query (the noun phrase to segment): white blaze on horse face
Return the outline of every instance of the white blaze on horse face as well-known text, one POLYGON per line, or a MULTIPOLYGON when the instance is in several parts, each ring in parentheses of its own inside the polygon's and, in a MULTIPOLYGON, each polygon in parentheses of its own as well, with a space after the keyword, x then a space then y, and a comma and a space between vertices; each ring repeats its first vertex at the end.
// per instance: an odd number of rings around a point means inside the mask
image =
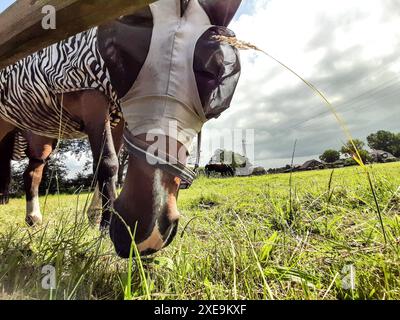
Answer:
POLYGON ((33 224, 41 224, 42 222, 42 215, 40 209, 39 197, 35 195, 31 201, 27 201, 26 210, 26 220, 31 222, 33 224))
POLYGON ((163 177, 163 173, 160 169, 156 169, 154 174, 153 189, 153 211, 155 223, 154 228, 150 236, 144 241, 137 246, 139 251, 142 252, 148 250, 159 250, 163 248, 164 244, 163 236, 161 234, 159 230, 158 221, 159 217, 165 212, 165 208, 167 205, 168 191, 162 182, 163 177))
POLYGON ((168 191, 164 186, 162 182, 163 176, 163 171, 159 169, 156 169, 154 174, 153 189, 153 210, 157 218, 161 215, 164 210, 167 203, 168 195, 168 191))

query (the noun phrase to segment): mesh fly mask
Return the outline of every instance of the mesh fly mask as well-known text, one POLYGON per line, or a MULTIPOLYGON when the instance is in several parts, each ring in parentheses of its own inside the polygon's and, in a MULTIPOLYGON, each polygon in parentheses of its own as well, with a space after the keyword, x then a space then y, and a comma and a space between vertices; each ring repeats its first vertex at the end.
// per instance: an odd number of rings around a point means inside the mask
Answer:
MULTIPOLYGON (((240 4, 237 0, 208 1, 204 0, 161 0, 150 5, 145 18, 134 20, 140 22, 141 30, 151 28, 151 40, 149 44, 147 56, 130 89, 121 98, 122 109, 127 126, 124 138, 126 146, 130 154, 138 158, 150 160, 152 164, 180 178, 189 187, 195 177, 195 172, 188 168, 186 164, 158 150, 158 155, 149 151, 149 145, 134 137, 146 135, 150 132, 160 132, 168 136, 171 123, 175 123, 177 136, 173 138, 188 150, 195 136, 201 132, 202 127, 209 119, 216 118, 229 107, 240 76, 240 60, 238 50, 228 44, 219 42, 214 36, 234 36, 233 32, 226 28, 240 4), (143 23, 143 19, 152 19, 152 23, 143 23)), ((199 159, 199 146, 197 158, 199 159)))

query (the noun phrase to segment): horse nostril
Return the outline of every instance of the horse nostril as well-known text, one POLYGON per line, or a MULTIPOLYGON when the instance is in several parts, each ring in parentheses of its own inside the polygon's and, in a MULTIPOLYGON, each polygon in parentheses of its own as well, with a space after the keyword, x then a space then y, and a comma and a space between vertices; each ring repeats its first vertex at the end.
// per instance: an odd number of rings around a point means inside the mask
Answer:
MULTIPOLYGON (((141 256, 150 255, 162 249, 171 244, 177 233, 178 229, 179 214, 177 213, 166 212, 166 213, 162 215, 154 222, 150 224, 138 224, 138 227, 135 239, 136 240, 137 248, 141 256), (170 219, 172 215, 174 219, 170 219)), ((128 258, 130 253, 131 245, 132 240, 129 233, 126 228, 126 225, 119 220, 116 216, 112 218, 110 228, 110 236, 118 255, 123 258, 128 258)))
POLYGON ((114 245, 115 250, 119 257, 126 259, 130 257, 131 238, 129 234, 126 229, 126 227, 122 225, 119 220, 115 219, 112 219, 109 232, 110 237, 114 245))
POLYGON ((179 220, 176 220, 176 221, 172 223, 171 227, 166 235, 165 243, 164 244, 164 248, 168 246, 172 242, 176 235, 178 230, 179 220))

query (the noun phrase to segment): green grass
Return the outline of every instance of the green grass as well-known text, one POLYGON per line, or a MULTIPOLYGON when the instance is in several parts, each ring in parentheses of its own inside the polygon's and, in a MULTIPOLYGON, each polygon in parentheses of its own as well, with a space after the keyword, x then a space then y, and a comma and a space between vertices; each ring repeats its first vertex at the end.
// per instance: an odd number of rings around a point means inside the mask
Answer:
POLYGON ((247 178, 217 179, 199 178, 191 189, 180 193, 179 203, 182 216, 179 234, 171 246, 152 257, 130 263, 115 256, 110 240, 91 227, 82 211, 87 196, 53 196, 48 199, 44 215, 45 223, 41 228, 31 229, 24 225, 25 202, 21 199, 12 200, 9 205, 0 207, 0 298, 13 299, 23 298, 36 299, 138 299, 204 299, 400 299, 400 163, 373 166, 371 171, 388 241, 386 246, 378 217, 375 201, 364 170, 356 167, 337 170, 332 175, 330 170, 295 173, 292 178, 292 204, 289 203, 289 175, 271 175, 247 178), (57 272, 57 288, 51 292, 41 288, 41 267, 48 264, 55 265, 57 272), (355 267, 355 290, 345 290, 342 285, 342 270, 350 265, 355 267))

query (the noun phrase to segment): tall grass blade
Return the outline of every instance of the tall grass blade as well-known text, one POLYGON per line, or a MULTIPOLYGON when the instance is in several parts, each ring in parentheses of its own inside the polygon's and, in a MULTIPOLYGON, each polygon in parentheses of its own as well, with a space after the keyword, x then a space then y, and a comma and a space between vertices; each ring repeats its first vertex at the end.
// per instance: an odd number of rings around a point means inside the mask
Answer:
POLYGON ((292 223, 294 218, 293 207, 293 198, 292 200, 293 194, 293 190, 292 192, 293 186, 293 180, 294 160, 296 150, 297 142, 297 138, 294 143, 291 161, 291 167, 289 181, 290 194, 289 197, 289 204, 290 208, 289 209, 289 222, 292 223))

